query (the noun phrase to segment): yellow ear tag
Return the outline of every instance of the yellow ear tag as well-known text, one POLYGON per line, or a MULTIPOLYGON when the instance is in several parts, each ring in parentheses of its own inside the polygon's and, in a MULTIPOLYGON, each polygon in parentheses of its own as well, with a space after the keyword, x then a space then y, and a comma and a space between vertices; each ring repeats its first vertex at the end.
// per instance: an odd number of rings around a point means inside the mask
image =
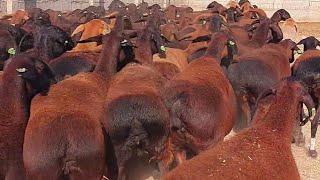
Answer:
POLYGON ((16 50, 13 48, 9 48, 8 50, 8 54, 13 55, 17 54, 16 53, 16 50))
POLYGON ((301 51, 300 49, 296 51, 298 55, 299 54, 303 54, 302 49, 301 51))
POLYGON ((165 52, 166 50, 165 46, 162 45, 160 48, 161 51, 165 52))

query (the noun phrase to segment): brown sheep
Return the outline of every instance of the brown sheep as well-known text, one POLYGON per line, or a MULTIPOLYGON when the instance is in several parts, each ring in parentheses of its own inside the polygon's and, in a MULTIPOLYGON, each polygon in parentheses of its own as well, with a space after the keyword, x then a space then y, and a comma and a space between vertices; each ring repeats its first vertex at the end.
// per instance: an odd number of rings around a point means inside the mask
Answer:
POLYGON ((320 46, 320 41, 314 37, 312 36, 306 38, 301 40, 297 45, 304 45, 304 50, 303 54, 296 59, 294 64, 292 68, 293 71, 296 71, 297 67, 298 69, 299 64, 305 61, 307 61, 311 59, 320 57, 320 50, 317 49, 318 46, 320 46))
POLYGON ((13 15, 11 19, 10 20, 10 24, 15 25, 21 25, 26 22, 29 18, 28 13, 26 11, 22 10, 17 10, 13 15))
POLYGON ((170 79, 176 74, 181 72, 187 67, 188 63, 187 59, 187 55, 183 50, 171 48, 165 48, 164 46, 162 47, 166 49, 165 50, 166 57, 162 57, 158 54, 153 55, 153 62, 155 67, 165 78, 170 79))
MULTIPOLYGON (((100 35, 105 35, 109 33, 110 33, 111 29, 109 25, 103 21, 98 19, 94 19, 90 21, 77 27, 71 36, 75 36, 79 33, 81 33, 81 36, 80 41, 83 40, 90 39, 88 38, 94 37, 100 35)), ((96 51, 100 52, 102 47, 97 45, 97 43, 93 42, 89 42, 91 43, 85 43, 77 44, 77 46, 72 49, 72 52, 82 52, 93 51, 98 52, 96 51)))
POLYGON ((82 73, 65 80, 52 87, 52 89, 46 98, 37 96, 32 103, 30 119, 26 130, 23 154, 23 160, 26 171, 27 179, 62 179, 66 178, 75 179, 101 179, 104 174, 108 173, 108 178, 116 178, 116 173, 117 169, 113 163, 114 157, 112 146, 107 133, 100 124, 103 116, 103 106, 105 94, 112 75, 116 73, 116 64, 122 36, 122 17, 118 16, 115 29, 108 35, 103 37, 104 47, 98 63, 93 73, 82 73))
POLYGON ((25 179, 25 175, 22 156, 24 133, 28 121, 31 101, 36 94, 46 95, 49 91, 50 85, 54 80, 54 77, 48 65, 37 58, 31 56, 27 53, 23 53, 14 57, 14 58, 8 60, 6 67, 1 75, 0 88, 0 112, 1 116, 0 123, 0 179, 15 180, 21 180, 25 179))
POLYGON ((225 142, 222 142, 179 166, 162 179, 168 180, 201 179, 213 179, 217 180, 224 179, 283 179, 299 180, 300 178, 296 164, 291 151, 291 136, 295 122, 299 114, 302 103, 306 104, 310 113, 314 105, 310 96, 299 83, 291 80, 285 80, 279 84, 273 89, 264 93, 260 98, 254 120, 253 126, 241 132, 225 142))
POLYGON ((231 64, 228 68, 228 77, 230 80, 237 96, 238 105, 239 109, 239 113, 242 113, 243 118, 239 118, 235 128, 236 131, 243 129, 243 127, 249 126, 254 112, 254 106, 258 97, 260 93, 266 89, 271 87, 282 79, 291 76, 290 64, 294 59, 294 52, 298 49, 296 45, 293 41, 289 40, 285 40, 277 44, 270 43, 260 48, 252 50, 249 52, 245 53, 238 58, 239 63, 231 64))
MULTIPOLYGON (((139 173, 135 170, 135 166, 138 162, 142 162, 151 166, 156 165, 156 163, 149 164, 149 159, 159 159, 165 161, 167 157, 164 153, 164 144, 168 134, 169 126, 168 112, 160 94, 160 92, 166 81, 164 77, 154 69, 152 59, 152 46, 157 46, 157 50, 161 51, 160 46, 162 45, 161 38, 157 25, 152 24, 158 20, 156 15, 149 20, 145 29, 140 33, 136 42, 135 59, 141 64, 129 64, 116 75, 112 81, 107 95, 105 107, 105 115, 104 124, 111 138, 114 145, 119 169, 119 179, 142 179, 147 177, 141 177, 137 175, 130 175, 130 172, 139 173), (129 163, 135 159, 137 159, 133 164, 129 163)), ((165 170, 161 169, 162 173, 165 170)), ((145 176, 145 174, 140 175, 145 176)))
POLYGON ((175 75, 178 73, 182 72, 187 66, 188 65, 188 61, 192 61, 192 60, 199 55, 197 53, 198 51, 201 57, 205 53, 199 52, 202 50, 205 52, 208 46, 208 42, 198 42, 196 43, 191 43, 188 48, 184 50, 173 48, 167 48, 163 46, 162 48, 164 48, 165 57, 163 57, 159 54, 157 54, 153 55, 153 61, 155 69, 159 71, 165 78, 170 79, 175 75))
POLYGON ((176 155, 178 163, 186 159, 186 152, 191 155, 197 154, 222 140, 231 130, 236 119, 236 99, 232 87, 220 66, 220 62, 224 52, 228 49, 228 53, 231 53, 226 46, 231 39, 226 33, 220 32, 214 34, 204 57, 198 59, 190 63, 184 71, 178 74, 167 83, 163 95, 165 98, 167 107, 170 111, 171 131, 171 140, 173 144, 173 150, 176 155))

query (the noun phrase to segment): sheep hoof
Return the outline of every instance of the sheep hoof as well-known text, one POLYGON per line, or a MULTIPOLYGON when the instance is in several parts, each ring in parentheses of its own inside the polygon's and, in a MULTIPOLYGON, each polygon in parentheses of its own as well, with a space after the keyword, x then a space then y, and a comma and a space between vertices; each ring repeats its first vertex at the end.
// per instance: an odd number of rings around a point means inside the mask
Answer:
POLYGON ((315 150, 309 150, 309 156, 313 158, 316 158, 317 156, 317 151, 315 150))

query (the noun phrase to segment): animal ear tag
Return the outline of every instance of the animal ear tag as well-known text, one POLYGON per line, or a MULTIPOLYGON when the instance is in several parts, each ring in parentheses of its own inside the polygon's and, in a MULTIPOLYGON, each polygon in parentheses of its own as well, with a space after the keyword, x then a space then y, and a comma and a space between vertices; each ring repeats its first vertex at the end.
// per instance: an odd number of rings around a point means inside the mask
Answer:
POLYGON ((59 14, 58 13, 58 17, 61 17, 63 15, 59 14))
POLYGON ((13 48, 9 48, 7 52, 8 52, 8 54, 12 55, 12 56, 16 54, 16 50, 13 48))
POLYGON ((121 40, 121 44, 120 42, 121 46, 127 46, 128 44, 128 42, 125 38, 122 42, 121 40))
POLYGON ((206 20, 203 20, 202 23, 204 26, 206 24, 206 20))
POLYGON ((16 71, 21 74, 17 75, 19 76, 23 76, 21 75, 19 75, 28 71, 28 69, 26 68, 17 68, 16 71))
POLYGON ((236 45, 234 44, 236 43, 230 40, 229 42, 228 40, 228 45, 232 46, 236 45))
POLYGON ((301 51, 300 49, 296 51, 298 55, 299 54, 303 54, 302 49, 301 51))
POLYGON ((162 45, 160 48, 161 51, 166 52, 166 47, 162 45))

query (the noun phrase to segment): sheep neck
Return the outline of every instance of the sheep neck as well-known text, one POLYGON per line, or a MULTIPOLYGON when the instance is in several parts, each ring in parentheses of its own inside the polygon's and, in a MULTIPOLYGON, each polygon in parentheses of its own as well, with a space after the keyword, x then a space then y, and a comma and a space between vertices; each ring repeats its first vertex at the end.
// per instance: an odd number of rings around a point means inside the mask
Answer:
POLYGON ((208 48, 206 52, 206 56, 209 57, 215 58, 219 63, 221 62, 222 54, 223 51, 225 47, 226 42, 222 40, 211 40, 211 41, 208 46, 208 48))
POLYGON ((263 22, 257 29, 255 33, 253 35, 250 41, 252 43, 254 43, 258 45, 258 46, 262 46, 263 45, 267 42, 267 39, 269 28, 270 23, 266 22, 263 22))
POLYGON ((103 76, 104 77, 109 78, 115 74, 116 74, 117 70, 117 58, 120 51, 120 39, 115 35, 111 35, 107 37, 104 37, 103 42, 103 49, 98 63, 94 71, 94 72, 99 74, 103 76))
POLYGON ((151 43, 150 39, 146 38, 139 38, 136 43, 137 47, 136 49, 135 47, 135 59, 139 62, 144 65, 152 65, 153 63, 153 57, 151 47, 151 43))
POLYGON ((295 98, 292 97, 292 93, 287 92, 280 95, 275 95, 277 96, 273 103, 270 106, 266 113, 259 113, 259 107, 253 120, 253 126, 259 129, 263 129, 268 131, 267 132, 275 135, 280 139, 284 139, 287 143, 291 143, 292 136, 294 124, 297 120, 299 114, 297 113, 300 106, 299 101, 295 98))
POLYGON ((1 120, 0 125, 17 125, 25 127, 29 116, 29 112, 31 100, 31 98, 26 89, 26 84, 22 78, 18 77, 15 69, 11 70, 9 66, 4 72, 2 79, 2 83, 0 87, 0 101, 2 106, 1 109, 1 116, 2 116, 1 120))

